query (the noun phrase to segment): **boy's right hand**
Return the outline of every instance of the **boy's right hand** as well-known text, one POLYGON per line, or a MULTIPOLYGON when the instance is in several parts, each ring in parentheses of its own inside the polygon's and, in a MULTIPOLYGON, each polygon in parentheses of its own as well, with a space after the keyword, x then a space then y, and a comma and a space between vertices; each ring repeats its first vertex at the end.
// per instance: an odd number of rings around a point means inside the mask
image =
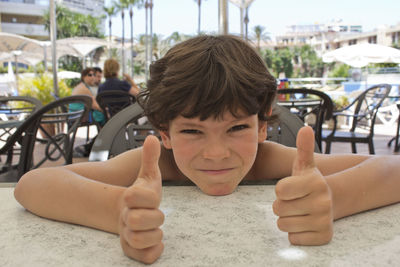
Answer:
POLYGON ((137 178, 133 185, 126 189, 122 197, 122 206, 120 216, 119 225, 120 243, 125 254, 129 257, 145 263, 152 263, 158 259, 162 253, 164 246, 162 242, 163 231, 159 228, 164 223, 164 215, 159 208, 162 190, 161 175, 158 163, 160 155, 160 144, 158 139, 153 136, 148 136, 143 145, 141 167, 137 178))

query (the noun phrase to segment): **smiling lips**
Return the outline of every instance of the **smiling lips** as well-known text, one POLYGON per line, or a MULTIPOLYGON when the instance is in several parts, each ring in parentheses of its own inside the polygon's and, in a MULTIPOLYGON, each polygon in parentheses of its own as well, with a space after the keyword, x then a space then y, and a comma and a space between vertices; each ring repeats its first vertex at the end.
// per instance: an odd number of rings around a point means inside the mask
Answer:
POLYGON ((235 168, 225 168, 223 169, 199 169, 200 171, 205 173, 209 175, 218 175, 225 174, 229 172, 235 168))

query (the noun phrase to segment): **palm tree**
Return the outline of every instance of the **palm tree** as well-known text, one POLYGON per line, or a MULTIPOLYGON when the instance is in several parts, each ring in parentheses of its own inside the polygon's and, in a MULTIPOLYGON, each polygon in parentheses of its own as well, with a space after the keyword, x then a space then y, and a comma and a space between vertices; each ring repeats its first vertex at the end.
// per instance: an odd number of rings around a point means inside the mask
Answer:
POLYGON ((124 21, 125 15, 125 10, 128 6, 128 1, 126 0, 119 0, 119 2, 116 2, 115 0, 114 5, 116 6, 117 10, 121 12, 122 26, 122 36, 121 47, 122 45, 121 57, 122 73, 125 73, 125 55, 124 51, 125 47, 124 48, 125 42, 125 25, 124 21))
POLYGON ((139 8, 143 7, 144 1, 145 0, 127 0, 129 8, 130 23, 131 45, 131 75, 133 78, 134 74, 134 55, 133 36, 133 7, 135 7, 135 6, 139 8))
POLYGON ((108 45, 109 58, 111 58, 111 45, 112 27, 112 19, 111 21, 112 16, 114 16, 117 12, 116 6, 111 6, 109 7, 103 7, 104 12, 107 14, 109 21, 108 25, 109 27, 109 47, 108 45))
POLYGON ((261 48, 260 45, 261 41, 267 40, 271 40, 271 39, 268 34, 270 33, 266 32, 265 31, 265 27, 260 25, 258 25, 253 28, 254 36, 255 39, 257 44, 257 49, 260 53, 261 48))
POLYGON ((197 2, 198 6, 198 32, 197 30, 198 34, 199 35, 200 35, 201 29, 200 25, 201 27, 201 0, 195 0, 193 1, 197 2))

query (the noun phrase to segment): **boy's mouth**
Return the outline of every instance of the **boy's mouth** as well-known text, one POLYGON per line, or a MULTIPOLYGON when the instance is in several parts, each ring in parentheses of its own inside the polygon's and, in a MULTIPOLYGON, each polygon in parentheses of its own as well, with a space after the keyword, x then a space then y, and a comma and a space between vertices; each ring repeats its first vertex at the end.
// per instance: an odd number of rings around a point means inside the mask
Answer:
POLYGON ((225 168, 221 169, 200 169, 200 171, 209 175, 218 175, 225 174, 233 170, 235 168, 225 168))

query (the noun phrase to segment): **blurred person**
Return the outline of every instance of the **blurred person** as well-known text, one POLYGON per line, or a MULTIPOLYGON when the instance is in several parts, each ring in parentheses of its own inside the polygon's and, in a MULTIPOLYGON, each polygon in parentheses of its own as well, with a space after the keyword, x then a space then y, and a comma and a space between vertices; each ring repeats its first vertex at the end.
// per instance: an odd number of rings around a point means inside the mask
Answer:
MULTIPOLYGON (((101 108, 98 104, 96 100, 95 96, 90 89, 90 87, 95 85, 95 73, 93 68, 85 68, 81 73, 81 81, 72 91, 72 95, 89 95, 92 99, 92 104, 87 121, 96 123, 101 126, 105 124, 105 119, 104 115, 101 110, 101 108)), ((75 151, 80 154, 74 156, 83 156, 85 157, 89 155, 91 147, 94 141, 94 139, 89 142, 89 143, 82 146, 75 147, 75 151)), ((70 104, 69 108, 71 111, 83 109, 83 104, 75 103, 70 104)))
POLYGON ((99 85, 98 93, 105 91, 114 90, 120 90, 128 92, 135 97, 139 94, 140 90, 134 81, 128 74, 124 73, 123 76, 123 80, 118 79, 118 75, 120 67, 118 62, 112 58, 105 61, 104 66, 104 72, 105 82, 99 85))

